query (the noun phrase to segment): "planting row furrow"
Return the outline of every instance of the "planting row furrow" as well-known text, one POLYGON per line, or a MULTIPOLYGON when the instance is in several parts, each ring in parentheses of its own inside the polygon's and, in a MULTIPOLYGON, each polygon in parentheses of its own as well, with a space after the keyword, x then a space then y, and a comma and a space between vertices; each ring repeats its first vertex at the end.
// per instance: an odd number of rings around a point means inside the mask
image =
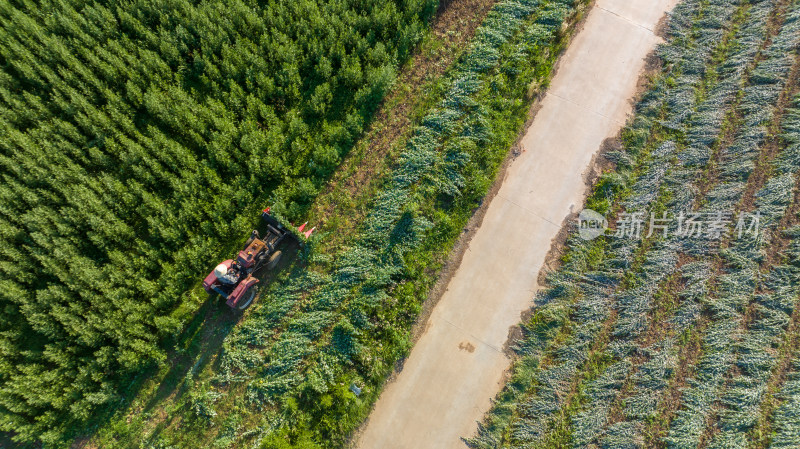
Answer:
MULTIPOLYGON (((702 260, 681 266, 682 292, 659 292, 659 301, 677 301, 680 305, 670 317, 660 316, 655 336, 648 327, 648 335, 636 343, 613 341, 617 348, 627 345, 632 365, 644 360, 642 367, 635 367, 620 390, 628 390, 618 397, 613 414, 609 419, 609 438, 602 440, 602 445, 633 444, 656 444, 660 426, 665 420, 657 410, 664 398, 663 392, 667 387, 667 381, 679 367, 679 347, 674 340, 691 326, 694 333, 701 308, 698 302, 708 291, 708 279, 714 271, 708 262, 702 260), (624 415, 626 420, 622 421, 618 415, 624 415)), ((729 157, 727 145, 722 147, 722 151, 704 152, 721 160, 723 173, 732 166, 752 163, 753 151, 749 156, 729 157)), ((716 187, 706 181, 705 186, 715 191, 734 191, 734 195, 729 195, 725 203, 714 201, 714 207, 733 207, 737 197, 741 197, 741 190, 732 189, 725 177, 721 176, 716 187)), ((693 177, 692 170, 684 170, 672 175, 670 197, 676 197, 677 187, 684 186, 693 177)), ((645 302, 647 295, 638 299, 639 309, 634 308, 631 321, 641 327, 648 316, 643 310, 650 311, 650 304, 645 302)), ((752 55, 755 48, 751 40, 740 39, 751 44, 729 58, 736 61, 736 65, 726 67, 743 68, 748 65, 741 55, 752 55)), ((726 82, 719 85, 715 90, 725 92, 727 86, 736 85, 741 77, 726 75, 723 66, 721 72, 726 82)), ((735 139, 733 145, 753 144, 747 140, 748 130, 742 130, 735 139)), ((767 8, 755 8, 749 14, 764 19, 767 8)), ((697 155, 697 140, 690 137, 688 147, 694 149, 697 155)), ((696 248, 689 248, 695 257, 681 256, 690 261, 697 259, 696 248)), ((659 304, 660 308, 675 308, 675 304, 659 304)), ((713 90, 708 98, 712 101, 715 97, 713 90)), ((756 20, 762 30, 764 21, 756 20)), ((691 247, 696 246, 695 242, 688 241, 691 247)), ((746 29, 743 37, 747 37, 746 29)), ((692 204, 686 200, 684 204, 692 204)))
MULTIPOLYGON (((693 341, 705 332, 709 321, 701 319, 702 302, 709 302, 705 297, 715 278, 717 269, 701 256, 707 248, 696 248, 697 241, 686 240, 683 251, 694 256, 690 258, 697 261, 686 266, 692 273, 683 273, 688 290, 679 294, 682 300, 670 321, 669 337, 653 347, 645 348, 645 360, 651 360, 642 372, 636 371, 633 379, 632 396, 625 399, 627 420, 632 420, 618 425, 623 428, 633 429, 632 433, 640 436, 648 444, 658 444, 664 423, 672 418, 671 406, 664 402, 670 399, 674 405, 674 390, 684 381, 688 366, 695 363, 686 356, 697 357, 697 351, 686 348, 682 352, 682 343, 691 347, 693 341), (681 379, 674 379, 676 372, 681 379), (664 405, 666 409, 656 410, 664 405)), ((719 161, 716 185, 711 185, 706 194, 708 198, 701 198, 706 205, 704 213, 714 213, 721 210, 742 211, 737 205, 742 197, 748 173, 747 168, 753 166, 759 144, 763 139, 763 130, 754 129, 752 121, 745 120, 731 142, 721 148, 716 157, 719 161)), ((747 98, 764 86, 759 86, 758 76, 750 75, 750 85, 745 88, 742 102, 738 108, 741 115, 748 115, 747 109, 754 105, 747 98)), ((687 433, 685 428, 677 434, 685 436, 685 441, 702 439, 702 435, 687 433)), ((767 109, 774 98, 761 99, 760 107, 767 109)), ((698 432, 702 426, 698 425, 690 430, 698 432)), ((697 444, 697 441, 689 441, 687 445, 697 444)), ((680 186, 683 182, 676 182, 673 186, 680 186)), ((791 31, 787 26, 785 34, 791 31)), ((758 73, 760 66, 753 71, 758 73)), ((702 420, 701 415, 694 418, 702 420)))
MULTIPOLYGON (((763 259, 767 251, 764 239, 747 234, 719 253, 725 268, 717 286, 717 291, 703 306, 710 316, 711 321, 703 339, 703 354, 696 368, 696 374, 689 382, 689 387, 683 392, 681 410, 677 412, 666 441, 670 447, 693 447, 707 443, 712 447, 726 447, 735 440, 744 445, 743 434, 734 435, 736 430, 746 429, 754 424, 757 414, 735 424, 721 422, 720 427, 727 431, 717 435, 713 428, 706 430, 714 419, 713 406, 724 391, 728 374, 736 359, 737 348, 747 344, 748 307, 759 285, 759 261, 763 259)), ((708 194, 708 207, 713 208, 718 204, 725 207, 738 202, 735 198, 744 192, 757 155, 768 132, 773 106, 777 101, 790 70, 793 57, 786 53, 797 44, 797 10, 794 8, 767 54, 767 58, 759 64, 753 77, 755 82, 746 88, 742 101, 743 117, 742 138, 726 149, 729 162, 723 170, 723 182, 708 194)), ((757 201, 761 230, 770 229, 776 225, 788 205, 793 179, 792 174, 775 170, 760 190, 757 201)), ((742 419, 745 415, 739 414, 731 419, 742 419)), ((783 163, 779 157, 775 163, 783 163)), ((744 209, 752 206, 745 204, 744 209)))
MULTIPOLYGON (((770 159, 757 151, 764 140, 767 129, 763 122, 764 114, 770 112, 769 104, 774 101, 774 94, 780 91, 780 85, 784 80, 775 80, 773 74, 766 80, 763 71, 776 62, 786 68, 786 60, 781 60, 779 46, 774 46, 771 52, 766 52, 766 57, 772 54, 770 62, 760 64, 751 75, 751 85, 746 88, 745 92, 750 98, 744 98, 741 104, 738 121, 743 125, 736 141, 726 146, 720 156, 725 165, 715 174, 722 180, 717 187, 707 192, 708 203, 721 208, 735 206, 737 211, 750 210, 751 191, 764 185, 763 177, 757 172, 752 176, 755 166, 770 159), (771 91, 772 95, 767 95, 768 99, 758 97, 764 90, 771 91), (753 156, 758 156, 758 161, 753 160, 753 156)), ((667 367, 665 379, 669 379, 669 384, 660 398, 662 410, 655 415, 649 417, 649 423, 645 428, 646 440, 651 444, 658 444, 664 433, 664 426, 672 420, 686 384, 691 378, 690 373, 696 369, 697 360, 702 356, 703 350, 701 338, 712 323, 707 314, 701 315, 702 308, 695 303, 693 314, 697 320, 692 320, 693 326, 685 335, 678 335, 681 345, 675 347, 672 356, 667 358, 678 363, 667 367)), ((719 263, 714 263, 714 267, 709 274, 710 288, 716 288, 720 268, 719 263)), ((790 36, 795 18, 790 13, 783 36, 790 36)), ((706 419, 712 419, 713 415, 707 414, 706 419)), ((646 395, 650 392, 643 392, 639 395, 646 395)), ((768 149, 764 153, 773 153, 768 149)))
MULTIPOLYGON (((735 343, 740 340, 747 325, 747 311, 750 300, 757 289, 759 262, 763 257, 765 248, 762 240, 746 235, 721 252, 724 274, 718 278, 717 292, 702 305, 709 314, 710 322, 703 338, 703 354, 696 368, 696 375, 689 381, 689 387, 683 392, 681 410, 677 412, 666 441, 670 447, 695 447, 706 442, 703 436, 713 414, 712 407, 718 395, 722 392, 729 368, 734 360, 735 343)), ((759 142, 766 133, 765 114, 768 123, 771 102, 778 97, 781 85, 767 86, 774 89, 769 95, 764 90, 764 86, 754 85, 745 92, 744 108, 751 107, 753 113, 745 116, 743 145, 729 146, 731 161, 728 172, 733 173, 717 188, 709 192, 709 208, 717 204, 725 205, 735 202, 736 195, 745 191, 745 181, 738 179, 743 175, 747 176, 752 169, 752 158, 747 158, 747 153, 757 153, 759 142)), ((786 196, 783 190, 770 183, 785 183, 787 178, 771 178, 763 188, 769 193, 786 196)), ((775 225, 777 219, 765 210, 760 221, 762 228, 775 225)), ((785 57, 782 53, 775 58, 785 57)), ((791 29, 791 24, 785 29, 791 29)))
MULTIPOLYGON (((727 382, 727 390, 720 398, 721 408, 716 426, 719 430, 708 447, 745 447, 747 434, 756 424, 770 375, 778 360, 769 352, 782 338, 792 312, 794 298, 787 299, 787 291, 793 284, 782 286, 779 282, 788 282, 790 271, 783 266, 770 267, 760 290, 769 293, 756 295, 747 314, 747 330, 741 342, 735 345, 737 374, 727 382), (774 272, 781 273, 776 281, 774 272)), ((784 112, 781 128, 785 137, 781 140, 783 148, 767 169, 769 176, 763 187, 755 196, 755 205, 765 225, 772 226, 780 232, 779 225, 789 207, 800 166, 797 162, 798 150, 796 143, 788 144, 798 132, 795 108, 784 112)), ((800 8, 795 8, 788 16, 786 30, 776 37, 772 56, 759 66, 760 83, 757 90, 745 95, 753 112, 750 116, 767 119, 755 111, 763 111, 766 101, 770 104, 778 99, 783 86, 786 82, 793 62, 798 65, 795 50, 800 43, 800 8)), ((770 241, 771 234, 765 236, 766 248, 760 261, 766 261, 777 249, 770 241)), ((765 133, 768 123, 761 126, 760 133, 765 133)), ((796 91, 796 82, 792 89, 796 91)))
MULTIPOLYGON (((698 262, 681 266, 678 274, 685 279, 684 291, 678 291, 679 306, 671 316, 661 317, 666 323, 654 323, 651 319, 653 311, 657 306, 655 299, 663 300, 664 287, 647 282, 648 274, 636 276, 641 285, 627 292, 619 303, 620 315, 610 347, 615 363, 596 381, 589 384, 590 405, 576 417, 574 445, 578 447, 594 442, 604 447, 636 445, 644 441, 646 418, 654 416, 658 405, 658 394, 666 385, 664 377, 675 363, 673 335, 679 335, 697 319, 699 307, 697 302, 707 290, 703 276, 709 273, 709 264, 698 262), (662 334, 654 345, 643 347, 644 337, 651 328, 659 325, 662 334), (617 381, 609 384, 606 379, 613 373, 617 381), (625 400, 626 391, 635 396, 625 400)), ((720 143, 728 131, 724 129, 723 123, 726 112, 736 101, 736 95, 767 36, 766 22, 773 5, 765 1, 747 10, 746 20, 731 42, 737 50, 725 56, 725 62, 716 69, 718 82, 709 85, 703 101, 690 117, 684 147, 677 152, 672 144, 662 152, 662 183, 649 183, 640 189, 644 197, 631 205, 637 208, 646 205, 658 208, 660 203, 675 216, 696 204, 702 204, 704 190, 716 188, 718 180, 710 177, 697 178, 697 171, 725 149, 720 143), (679 166, 670 171, 668 161, 674 157, 680 161, 679 166), (693 191, 684 187, 694 182, 699 187, 693 191)), ((650 256, 666 263, 667 270, 655 264, 642 270, 672 276, 679 267, 672 262, 687 254, 692 258, 699 258, 697 241, 674 234, 667 238, 653 242, 650 256)), ((711 248, 706 242, 703 249, 711 248)))

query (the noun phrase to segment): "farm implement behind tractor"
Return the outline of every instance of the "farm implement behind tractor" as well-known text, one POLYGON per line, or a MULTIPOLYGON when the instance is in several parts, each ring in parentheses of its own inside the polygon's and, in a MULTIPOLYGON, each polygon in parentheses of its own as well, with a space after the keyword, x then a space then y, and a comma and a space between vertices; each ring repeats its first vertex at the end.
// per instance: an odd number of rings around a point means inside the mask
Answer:
MULTIPOLYGON (((226 300, 226 304, 232 308, 239 310, 244 310, 251 304, 257 295, 259 280, 255 275, 263 266, 268 270, 274 269, 282 256, 282 252, 278 247, 287 239, 292 239, 299 244, 303 244, 297 234, 286 228, 274 217, 270 213, 270 208, 262 210, 260 227, 253 231, 236 258, 223 261, 204 279, 203 286, 208 293, 216 292, 226 300)), ((305 230, 306 223, 297 228, 298 233, 308 238, 315 229, 305 230)))

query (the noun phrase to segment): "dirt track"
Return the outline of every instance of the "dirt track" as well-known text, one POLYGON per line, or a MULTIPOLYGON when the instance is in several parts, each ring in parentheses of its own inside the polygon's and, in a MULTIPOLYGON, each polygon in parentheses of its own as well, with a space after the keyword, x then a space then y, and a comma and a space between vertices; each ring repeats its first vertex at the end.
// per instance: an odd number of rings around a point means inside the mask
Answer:
POLYGON ((583 175, 604 140, 617 134, 626 119, 646 57, 660 40, 652 31, 665 12, 673 7, 677 0, 598 0, 564 56, 538 113, 522 139, 522 152, 509 166, 504 179, 447 288, 428 320, 427 326, 394 382, 386 386, 356 445, 364 449, 426 449, 465 448, 459 437, 472 435, 497 392, 511 360, 502 352, 511 327, 520 322, 520 314, 530 308, 537 285, 537 277, 553 240, 571 209, 580 210, 585 190, 583 175))

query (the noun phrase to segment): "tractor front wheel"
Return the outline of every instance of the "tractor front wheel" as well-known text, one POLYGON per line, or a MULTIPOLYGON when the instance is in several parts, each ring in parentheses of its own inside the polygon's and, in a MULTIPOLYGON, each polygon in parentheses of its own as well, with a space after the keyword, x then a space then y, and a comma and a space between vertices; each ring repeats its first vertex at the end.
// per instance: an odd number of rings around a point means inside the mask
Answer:
POLYGON ((267 269, 270 270, 274 269, 277 266, 282 255, 282 251, 277 251, 271 255, 267 263, 267 269))
POLYGON ((258 286, 254 285, 248 289, 241 303, 236 306, 240 310, 244 310, 249 307, 256 297, 258 290, 258 286))

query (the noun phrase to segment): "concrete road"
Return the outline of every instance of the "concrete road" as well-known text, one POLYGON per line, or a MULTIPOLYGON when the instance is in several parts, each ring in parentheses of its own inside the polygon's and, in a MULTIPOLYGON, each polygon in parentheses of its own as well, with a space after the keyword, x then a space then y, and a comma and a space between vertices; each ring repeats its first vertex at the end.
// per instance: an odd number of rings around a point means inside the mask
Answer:
POLYGON ((639 76, 644 67, 646 56, 660 41, 652 29, 677 0, 598 0, 565 54, 538 113, 522 140, 523 152, 509 167, 498 194, 492 201, 444 295, 431 313, 425 334, 421 336, 396 379, 385 388, 356 445, 364 449, 440 449, 465 447, 460 437, 473 435, 480 420, 501 388, 503 375, 511 361, 502 351, 511 326, 519 324, 521 313, 530 308, 537 286, 537 278, 549 248, 571 206, 579 211, 585 190, 583 175, 604 139, 615 136, 629 115, 639 76))

